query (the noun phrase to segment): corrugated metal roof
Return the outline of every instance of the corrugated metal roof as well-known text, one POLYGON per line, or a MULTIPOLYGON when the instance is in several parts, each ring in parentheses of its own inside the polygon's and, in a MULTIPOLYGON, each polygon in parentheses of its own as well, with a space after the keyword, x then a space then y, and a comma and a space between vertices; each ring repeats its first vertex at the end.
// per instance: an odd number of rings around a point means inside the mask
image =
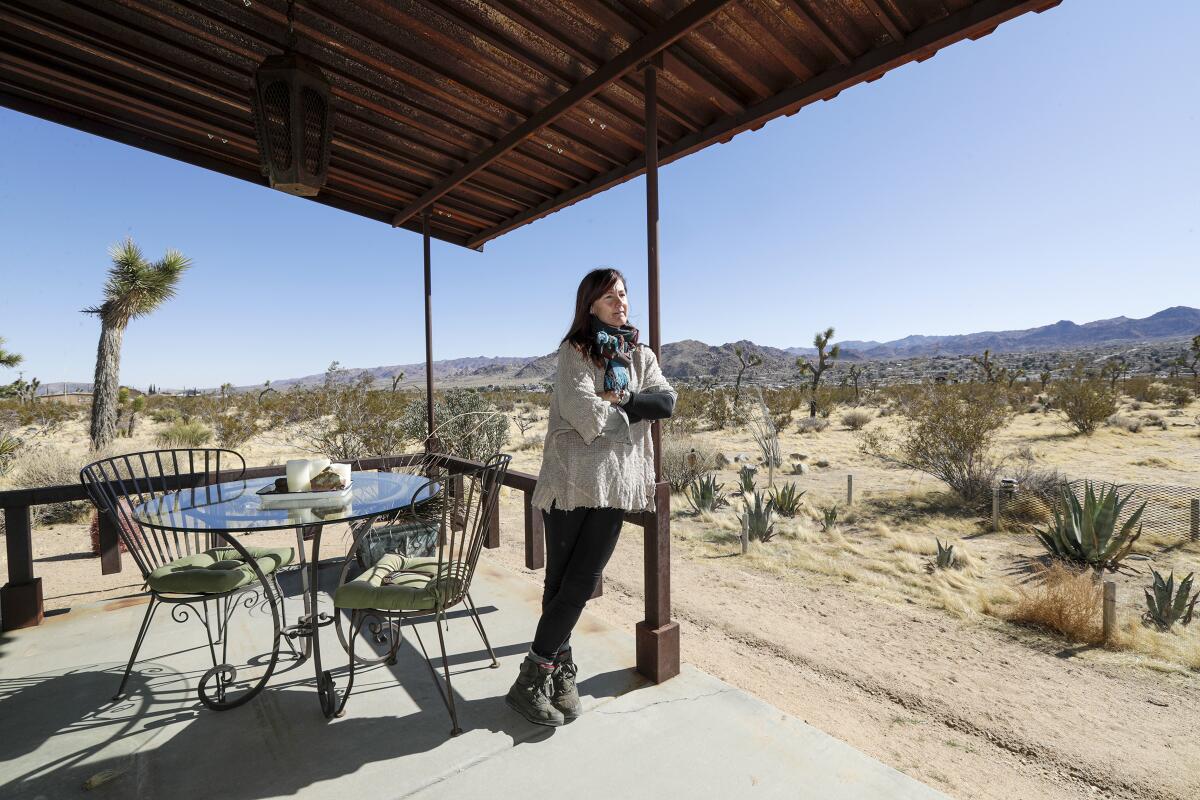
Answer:
MULTIPOLYGON (((320 64, 333 85, 335 124, 328 182, 316 201, 415 230, 422 210, 430 207, 433 236, 472 247, 641 173, 643 166, 643 81, 638 69, 646 54, 662 53, 659 92, 659 154, 663 164, 840 92, 965 38, 980 38, 1008 19, 1057 5, 1056 0, 665 0, 303 0, 295 5, 296 49, 320 64)), ((287 0, 6 0, 0 6, 0 101, 3 105, 262 184, 251 104, 254 70, 264 57, 281 52, 287 41, 287 0)))

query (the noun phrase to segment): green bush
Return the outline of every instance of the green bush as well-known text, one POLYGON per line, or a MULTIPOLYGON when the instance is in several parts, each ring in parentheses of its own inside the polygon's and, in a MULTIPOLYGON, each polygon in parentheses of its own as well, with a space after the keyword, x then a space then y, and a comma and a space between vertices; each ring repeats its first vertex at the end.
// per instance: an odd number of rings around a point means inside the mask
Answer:
POLYGON ((156 437, 156 444, 163 448, 196 448, 205 446, 212 438, 212 432, 203 423, 196 421, 185 422, 181 420, 172 424, 158 433, 156 437))
POLYGON ((1117 397, 1106 382, 1086 375, 1082 367, 1077 365, 1069 377, 1058 383, 1054 392, 1054 405, 1064 412, 1070 425, 1083 435, 1091 435, 1098 426, 1117 411, 1117 397))
MULTIPOLYGON (((510 429, 509 420, 504 413, 492 407, 484 395, 473 391, 460 389, 448 391, 435 395, 434 404, 435 435, 439 442, 441 451, 469 460, 484 461, 502 450, 508 441, 510 429)), ((423 442, 427 432, 427 406, 424 398, 409 400, 400 418, 398 432, 408 439, 423 442)))

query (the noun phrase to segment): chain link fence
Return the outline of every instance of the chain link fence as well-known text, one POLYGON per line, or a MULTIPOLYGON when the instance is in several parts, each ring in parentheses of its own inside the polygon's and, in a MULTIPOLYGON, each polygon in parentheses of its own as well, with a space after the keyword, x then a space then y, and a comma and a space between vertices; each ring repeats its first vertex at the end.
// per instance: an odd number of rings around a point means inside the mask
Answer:
MULTIPOLYGON (((1144 536, 1165 539, 1180 539, 1200 542, 1200 487, 1171 485, 1121 484, 1099 481, 1090 481, 1097 495, 1115 487, 1120 498, 1130 497, 1118 519, 1118 524, 1124 523, 1145 502, 1145 509, 1140 520, 1144 536)), ((993 491, 992 526, 994 530, 1031 530, 1052 521, 1054 509, 1061 504, 1061 494, 1045 487, 1030 490, 1010 481, 1003 481, 993 491)), ((1088 481, 1076 478, 1058 485, 1068 487, 1082 504, 1088 481)))

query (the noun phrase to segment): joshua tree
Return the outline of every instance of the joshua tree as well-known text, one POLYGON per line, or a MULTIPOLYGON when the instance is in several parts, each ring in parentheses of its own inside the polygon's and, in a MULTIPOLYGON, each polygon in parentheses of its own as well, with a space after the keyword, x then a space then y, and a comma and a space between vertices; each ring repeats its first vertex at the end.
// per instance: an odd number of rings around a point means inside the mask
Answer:
POLYGON ((1200 388, 1200 335, 1197 335, 1191 340, 1189 352, 1181 359, 1184 365, 1192 372, 1193 378, 1193 383, 1198 391, 1200 388))
POLYGON ((853 364, 849 367, 847 375, 848 379, 852 384, 854 389, 854 402, 856 406, 861 402, 860 388, 860 382, 863 376, 863 369, 858 365, 853 364))
POLYGON ((23 356, 5 350, 3 346, 5 341, 4 337, 0 337, 0 367, 11 368, 18 366, 23 360, 23 356))
POLYGON ((975 356, 971 356, 971 361, 979 367, 983 372, 986 383, 995 383, 999 377, 996 370, 995 364, 990 357, 990 349, 985 349, 982 358, 975 356))
POLYGON ((834 334, 834 327, 829 327, 825 332, 819 332, 814 335, 813 343, 818 352, 816 365, 803 356, 797 359, 796 364, 802 375, 807 374, 811 375, 810 394, 810 417, 817 417, 817 392, 822 374, 828 369, 832 362, 840 356, 840 345, 835 345, 827 349, 834 334))
POLYGON ((1040 384, 1041 392, 1045 392, 1052 376, 1051 372, 1047 370, 1043 370, 1039 375, 1038 378, 1040 384))
POLYGON ((733 403, 735 409, 738 407, 740 399, 740 387, 745 371, 762 365, 762 359, 758 354, 752 353, 747 353, 743 347, 739 345, 735 347, 735 353, 739 361, 739 367, 735 384, 733 403))
POLYGON ((399 383, 404 379, 405 375, 404 371, 398 371, 392 376, 391 393, 397 393, 399 383))
POLYGON ((190 267, 191 261, 176 250, 168 250, 162 259, 155 263, 146 261, 141 251, 128 237, 124 242, 109 249, 112 262, 104 289, 104 300, 101 305, 84 309, 84 313, 97 314, 101 323, 94 382, 90 435, 93 449, 101 449, 112 441, 116 431, 120 352, 125 330, 131 320, 149 314, 173 296, 183 272, 190 267))

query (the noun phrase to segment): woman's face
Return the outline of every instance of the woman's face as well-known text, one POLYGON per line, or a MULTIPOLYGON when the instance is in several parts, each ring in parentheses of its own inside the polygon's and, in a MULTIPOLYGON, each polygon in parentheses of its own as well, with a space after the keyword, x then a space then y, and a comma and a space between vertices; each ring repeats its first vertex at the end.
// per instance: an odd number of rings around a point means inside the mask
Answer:
POLYGON ((590 311, 603 322, 608 325, 616 327, 626 324, 628 317, 628 305, 625 287, 622 280, 618 278, 612 287, 592 304, 590 311))

